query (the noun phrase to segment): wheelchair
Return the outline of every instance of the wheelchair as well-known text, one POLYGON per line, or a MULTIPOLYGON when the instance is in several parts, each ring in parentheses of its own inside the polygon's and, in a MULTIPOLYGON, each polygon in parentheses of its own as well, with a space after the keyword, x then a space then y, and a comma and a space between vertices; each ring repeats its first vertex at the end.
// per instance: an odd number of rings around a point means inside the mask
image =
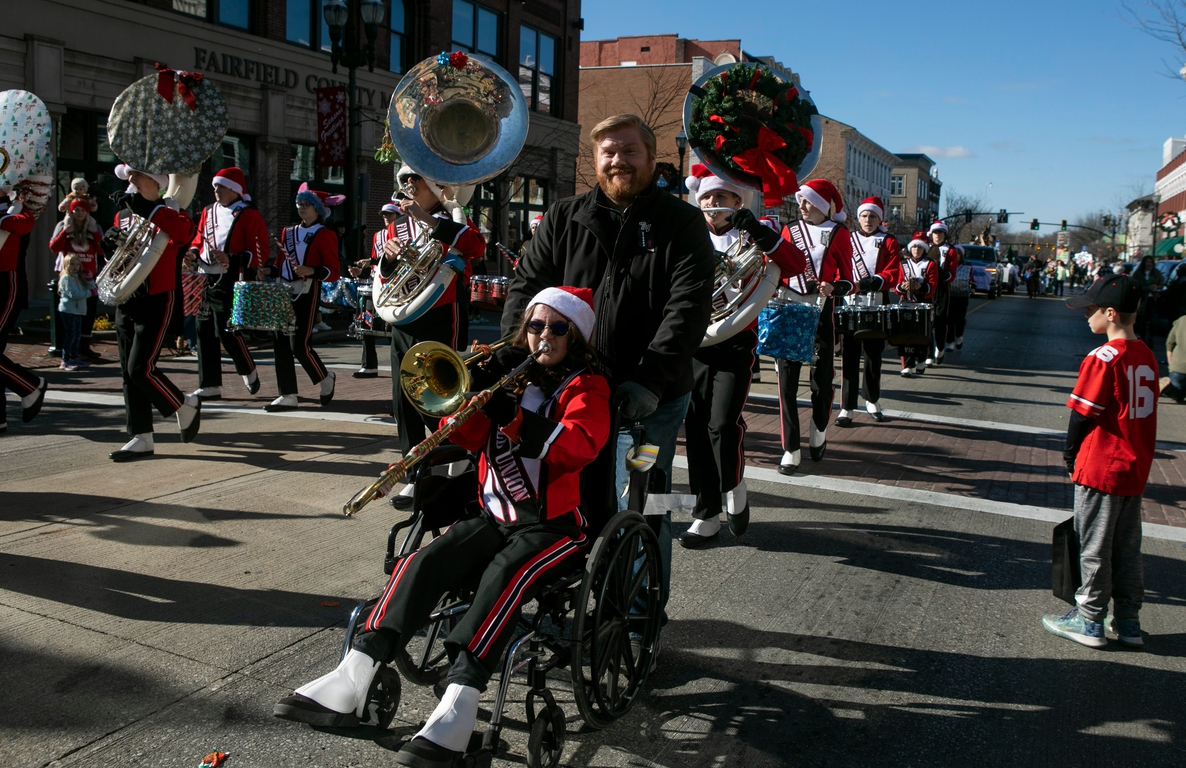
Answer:
MULTIPOLYGON (((602 730, 627 713, 641 694, 656 654, 661 623, 661 569, 657 531, 643 516, 649 483, 662 483, 661 470, 631 472, 627 509, 610 517, 586 552, 583 567, 557 576, 539 588, 533 614, 525 603, 516 638, 511 641, 501 667, 493 710, 479 750, 468 753, 454 764, 473 768, 487 768, 498 753, 508 691, 517 673, 526 670, 526 720, 529 732, 526 760, 529 768, 551 768, 559 763, 565 742, 566 717, 548 687, 549 672, 568 668, 576 706, 589 727, 602 730)), ((457 445, 436 448, 417 466, 413 476, 415 487, 411 516, 390 528, 383 570, 390 576, 400 559, 418 550, 427 534, 435 538, 451 523, 478 512, 475 458, 457 445), (469 460, 471 469, 456 478, 431 474, 433 467, 469 460)), ((398 672, 381 664, 369 689, 360 724, 388 729, 398 709, 402 679, 418 686, 435 686, 443 682, 451 665, 443 641, 467 609, 473 590, 465 588, 442 598, 423 627, 394 659, 398 672)), ((344 658, 379 597, 358 604, 351 614, 340 658, 344 658)))

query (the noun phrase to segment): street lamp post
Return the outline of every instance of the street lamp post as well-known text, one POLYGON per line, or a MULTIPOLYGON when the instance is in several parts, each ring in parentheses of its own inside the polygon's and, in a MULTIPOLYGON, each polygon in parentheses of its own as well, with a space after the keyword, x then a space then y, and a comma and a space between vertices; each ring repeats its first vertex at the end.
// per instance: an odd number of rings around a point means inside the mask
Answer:
POLYGON ((331 59, 334 74, 340 64, 348 69, 347 138, 347 152, 345 169, 346 193, 345 207, 347 260, 352 262, 359 257, 358 197, 359 191, 356 163, 360 140, 358 132, 360 123, 356 115, 356 68, 366 65, 369 71, 373 71, 375 59, 375 41, 385 14, 385 7, 380 0, 346 0, 326 0, 323 10, 332 45, 331 59), (354 20, 357 16, 362 21, 366 39, 365 44, 359 46, 354 20))
POLYGON ((688 139, 682 127, 675 138, 677 147, 679 159, 679 177, 677 181, 679 192, 679 199, 684 200, 684 162, 688 139))

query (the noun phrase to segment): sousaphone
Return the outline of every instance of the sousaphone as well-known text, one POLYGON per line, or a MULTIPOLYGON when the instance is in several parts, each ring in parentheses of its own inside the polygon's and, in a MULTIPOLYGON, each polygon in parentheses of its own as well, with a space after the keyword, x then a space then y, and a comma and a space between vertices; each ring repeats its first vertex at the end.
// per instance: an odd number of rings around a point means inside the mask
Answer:
MULTIPOLYGON (((8 213, 15 214, 25 209, 38 217, 44 210, 51 196, 54 171, 54 159, 50 145, 52 133, 49 113, 43 102, 34 94, 23 90, 7 90, 0 93, 0 189, 8 190, 14 201, 9 205, 8 213)), ((0 248, 4 245, 9 235, 8 231, 0 231, 0 248)))

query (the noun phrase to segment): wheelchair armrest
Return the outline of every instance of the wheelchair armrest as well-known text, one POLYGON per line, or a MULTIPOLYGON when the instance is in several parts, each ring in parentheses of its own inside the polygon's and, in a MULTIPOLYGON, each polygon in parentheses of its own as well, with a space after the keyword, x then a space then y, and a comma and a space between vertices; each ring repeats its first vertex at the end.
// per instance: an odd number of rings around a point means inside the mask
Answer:
POLYGON ((453 445, 439 446, 427 454, 417 465, 417 479, 419 478, 419 474, 433 467, 465 460, 474 461, 473 455, 461 446, 453 445))

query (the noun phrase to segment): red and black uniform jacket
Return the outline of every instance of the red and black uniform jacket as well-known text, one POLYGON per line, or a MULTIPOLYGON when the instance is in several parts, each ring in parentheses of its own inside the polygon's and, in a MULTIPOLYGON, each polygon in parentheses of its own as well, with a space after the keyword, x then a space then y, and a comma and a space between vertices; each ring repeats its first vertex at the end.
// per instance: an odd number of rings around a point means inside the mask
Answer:
MULTIPOLYGON (((875 268, 868 276, 881 278, 882 286, 877 290, 889 290, 897 286, 901 281, 901 264, 902 258, 900 245, 895 237, 879 231, 870 236, 877 244, 875 268)), ((863 261, 863 256, 858 249, 870 241, 870 237, 858 232, 854 232, 851 236, 852 255, 850 261, 850 272, 854 283, 859 283, 863 276, 856 263, 856 259, 862 259, 862 263, 867 270, 867 262, 863 261)))
POLYGON ((226 253, 231 261, 226 271, 236 278, 253 279, 255 270, 267 263, 270 253, 270 247, 267 227, 262 215, 255 206, 240 199, 227 208, 216 203, 203 209, 197 227, 196 233, 188 249, 197 252, 201 258, 205 249, 218 249, 226 253), (221 249, 215 241, 214 216, 234 216, 221 249))
POLYGON ((926 257, 937 265, 939 272, 939 279, 941 283, 946 284, 953 282, 958 271, 960 261, 959 252, 953 245, 945 244, 937 246, 931 246, 926 257))
POLYGON ((36 222, 36 217, 30 212, 24 210, 22 205, 21 211, 14 213, 6 212, 0 215, 0 229, 10 233, 0 250, 0 272, 13 272, 18 270, 18 259, 22 237, 32 230, 36 222))
MULTIPOLYGON (((184 212, 174 210, 166 205, 164 201, 150 201, 137 194, 130 199, 131 211, 149 221, 169 236, 170 241, 142 287, 150 296, 177 290, 180 268, 180 257, 183 249, 187 248, 194 235, 194 225, 191 218, 184 212)), ((115 226, 121 228, 129 226, 131 218, 124 209, 115 215, 115 226)))
POLYGON ((832 283, 839 279, 852 281, 851 268, 852 248, 849 229, 840 224, 828 222, 818 228, 801 220, 793 222, 782 230, 782 237, 804 262, 804 268, 800 274, 784 281, 783 285, 798 294, 806 294, 807 282, 832 283), (808 253, 813 250, 817 251, 824 238, 828 239, 825 251, 820 255, 813 257, 808 253))
POLYGON ((916 262, 906 258, 901 261, 902 277, 894 287, 895 292, 907 299, 911 298, 906 291, 902 290, 900 284, 911 278, 922 279, 922 288, 911 297, 917 301, 924 302, 933 299, 939 283, 939 270, 937 264, 925 257, 916 262))
POLYGON ((550 398, 530 384, 519 399, 520 407, 514 421, 500 429, 492 429, 492 422, 479 411, 451 435, 451 441, 473 452, 481 449, 478 470, 482 506, 486 513, 503 526, 535 523, 555 519, 575 511, 580 525, 580 472, 597 456, 610 437, 609 385, 604 377, 582 369, 570 375, 550 398))
MULTIPOLYGON (((430 233, 432 238, 442 243, 447 248, 443 261, 465 277, 460 281, 464 284, 472 274, 472 261, 484 258, 486 242, 474 223, 467 218, 465 225, 455 222, 443 206, 438 206, 429 213, 437 220, 430 233)), ((403 245, 415 239, 426 225, 411 216, 400 216, 387 227, 387 235, 403 245)), ((456 300, 458 280, 454 279, 432 308, 450 305, 456 300)), ((380 279, 384 283, 395 269, 396 261, 380 260, 380 279)))
POLYGON ((290 281, 305 279, 327 282, 338 281, 340 274, 338 239, 334 231, 319 223, 308 227, 301 225, 284 228, 280 237, 281 251, 276 260, 276 268, 280 277, 290 281), (296 260, 297 265, 315 268, 311 278, 298 278, 293 271, 291 260, 296 260), (303 250, 298 244, 304 243, 303 250))
MULTIPOLYGON (((780 268, 780 280, 784 285, 787 280, 802 273, 805 268, 805 258, 786 240, 780 240, 774 251, 766 252, 766 257, 780 268)), ((710 227, 710 236, 715 250, 720 254, 727 253, 735 244, 740 234, 730 223, 723 231, 717 232, 710 227)), ((777 232, 776 222, 768 218, 760 218, 761 223, 777 232)), ((757 328, 756 318, 745 330, 757 328)), ((720 300, 725 301, 737 293, 731 289, 730 294, 720 300)))

